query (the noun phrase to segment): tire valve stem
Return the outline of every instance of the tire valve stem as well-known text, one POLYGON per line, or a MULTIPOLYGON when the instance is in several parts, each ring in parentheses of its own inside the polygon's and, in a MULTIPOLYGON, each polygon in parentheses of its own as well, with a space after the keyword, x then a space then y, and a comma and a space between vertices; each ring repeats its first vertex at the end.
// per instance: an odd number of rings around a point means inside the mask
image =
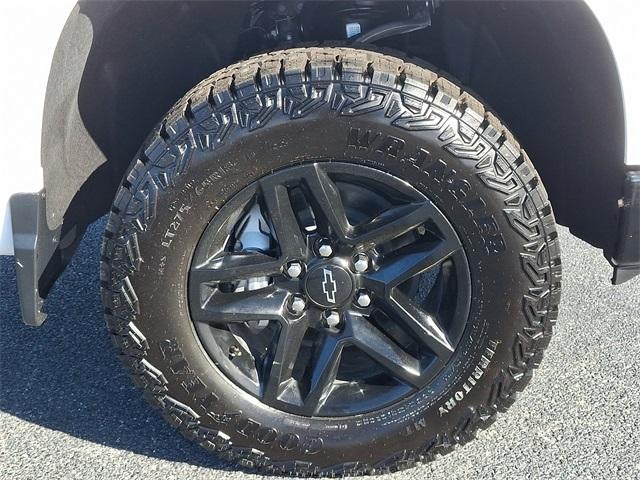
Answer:
POLYGON ((232 345, 229 349, 229 355, 231 358, 235 358, 236 357, 241 356, 242 353, 239 347, 235 345, 232 345))

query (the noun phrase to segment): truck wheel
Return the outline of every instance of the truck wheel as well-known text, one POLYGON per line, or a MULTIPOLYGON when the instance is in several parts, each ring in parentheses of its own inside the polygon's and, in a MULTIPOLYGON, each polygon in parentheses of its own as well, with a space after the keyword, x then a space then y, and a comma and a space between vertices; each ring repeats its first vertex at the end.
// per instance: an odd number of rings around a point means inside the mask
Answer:
POLYGON ((510 133, 479 101, 433 71, 385 54, 346 48, 311 48, 286 50, 258 56, 219 71, 195 87, 167 115, 141 149, 117 192, 105 234, 101 270, 107 323, 121 358, 147 399, 187 438, 244 466, 275 473, 326 476, 393 471, 415 465, 470 439, 478 428, 488 425, 528 382, 550 338, 560 296, 560 251, 551 207, 533 165, 510 133))

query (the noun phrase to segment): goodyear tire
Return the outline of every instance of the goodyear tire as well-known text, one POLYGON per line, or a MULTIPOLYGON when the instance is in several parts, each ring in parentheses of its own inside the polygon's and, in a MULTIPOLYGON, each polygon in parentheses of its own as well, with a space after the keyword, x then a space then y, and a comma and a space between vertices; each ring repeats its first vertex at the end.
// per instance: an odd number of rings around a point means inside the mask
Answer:
MULTIPOLYGON (((144 144, 117 192, 105 234, 101 271, 107 323, 121 358, 149 402, 182 434, 207 449, 244 466, 283 474, 334 475, 386 472, 406 468, 471 439, 478 428, 488 425, 499 411, 505 409, 528 382, 549 341, 560 295, 560 256, 552 210, 543 187, 527 155, 506 128, 476 99, 430 69, 374 52, 343 48, 307 48, 281 51, 258 56, 218 72, 195 87, 170 112, 144 144), (280 171, 319 164, 355 169, 352 176, 382 174, 399 185, 406 184, 446 218, 465 255, 470 295, 463 325, 452 353, 423 387, 410 389, 393 402, 360 412, 356 400, 329 415, 306 414, 271 406, 238 384, 210 350, 195 324, 189 282, 194 257, 206 230, 242 190, 280 171)), ((282 251, 290 239, 278 238, 282 251)))

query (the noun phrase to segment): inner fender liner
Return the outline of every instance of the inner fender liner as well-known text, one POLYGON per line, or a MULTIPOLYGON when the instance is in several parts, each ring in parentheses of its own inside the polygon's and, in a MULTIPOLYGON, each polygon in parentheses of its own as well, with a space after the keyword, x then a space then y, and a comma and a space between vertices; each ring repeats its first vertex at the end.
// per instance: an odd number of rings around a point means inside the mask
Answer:
MULTIPOLYGON (((107 160, 90 135, 81 116, 78 101, 80 85, 93 40, 93 25, 86 16, 80 13, 80 6, 76 5, 63 30, 55 51, 50 72, 44 109, 41 149, 41 162, 44 173, 44 184, 47 190, 46 217, 49 229, 53 230, 60 226, 69 206, 80 191, 83 185, 101 165, 106 164, 107 160)), ((90 218, 75 218, 73 223, 86 224, 94 219, 90 218)), ((99 197, 100 193, 94 190, 90 193, 94 200, 99 197)), ((83 209, 79 209, 78 214, 81 217, 83 209)))

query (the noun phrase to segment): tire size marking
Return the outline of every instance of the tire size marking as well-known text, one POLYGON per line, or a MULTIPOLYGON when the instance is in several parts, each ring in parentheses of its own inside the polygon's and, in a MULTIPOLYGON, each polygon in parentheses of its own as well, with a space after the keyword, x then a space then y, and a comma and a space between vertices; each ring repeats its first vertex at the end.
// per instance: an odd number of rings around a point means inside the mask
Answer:
POLYGON ((192 207, 189 205, 182 204, 171 220, 168 228, 166 229, 162 238, 161 245, 166 248, 170 247, 173 240, 176 236, 181 226, 184 219, 183 214, 188 214, 192 207))
POLYGON ((467 180, 459 178, 456 170, 449 167, 443 159, 434 157, 428 150, 419 147, 414 154, 400 155, 405 146, 405 141, 396 137, 369 130, 351 127, 347 136, 347 151, 353 149, 392 158, 404 164, 418 169, 438 183, 443 184, 447 191, 471 218, 482 238, 486 255, 500 254, 506 250, 505 242, 494 216, 485 211, 486 203, 480 196, 472 196, 472 188, 467 180))

